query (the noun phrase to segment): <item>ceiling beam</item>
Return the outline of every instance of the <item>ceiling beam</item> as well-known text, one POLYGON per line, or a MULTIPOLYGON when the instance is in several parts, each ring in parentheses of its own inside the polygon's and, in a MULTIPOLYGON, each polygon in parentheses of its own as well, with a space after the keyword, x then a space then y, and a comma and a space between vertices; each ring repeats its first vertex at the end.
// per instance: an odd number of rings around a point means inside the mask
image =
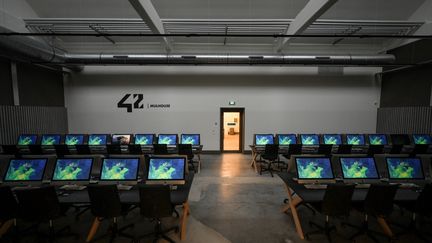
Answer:
MULTIPOLYGON (((150 0, 129 0, 129 1, 134 8, 138 14, 144 21, 152 32, 156 34, 165 34, 165 30, 162 22, 158 14, 150 0)), ((169 52, 172 50, 172 46, 168 38, 166 37, 162 37, 163 43, 164 41, 166 51, 169 52)))
MULTIPOLYGON (((294 20, 290 24, 288 28, 284 34, 287 35, 294 35, 301 34, 304 30, 324 13, 332 6, 338 1, 336 0, 309 0, 305 7, 299 12, 294 20)), ((277 52, 281 52, 285 45, 290 41, 291 37, 284 37, 279 43, 277 47, 277 52)))

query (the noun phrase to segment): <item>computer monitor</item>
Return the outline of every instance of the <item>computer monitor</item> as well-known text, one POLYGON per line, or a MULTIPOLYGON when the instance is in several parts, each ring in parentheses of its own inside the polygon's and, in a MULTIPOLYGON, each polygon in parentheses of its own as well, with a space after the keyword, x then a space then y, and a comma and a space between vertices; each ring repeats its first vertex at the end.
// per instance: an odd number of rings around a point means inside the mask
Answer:
POLYGON ((52 145, 56 145, 60 144, 61 136, 62 135, 54 134, 43 134, 41 140, 41 145, 45 146, 52 145))
POLYGON ((158 144, 175 145, 177 144, 178 139, 178 135, 176 134, 159 134, 158 137, 158 144))
POLYGON ((200 134, 181 134, 181 144, 187 144, 196 145, 200 145, 200 134))
POLYGON ((283 146, 284 145, 296 144, 297 143, 297 139, 295 134, 277 134, 278 142, 278 144, 283 146))
POLYGON ((154 142, 155 135, 153 134, 136 134, 134 143, 138 145, 152 145, 154 142))
POLYGON ((37 138, 38 136, 34 134, 23 134, 18 137, 17 145, 35 145, 37 141, 37 138))
POLYGON ((415 144, 422 145, 428 145, 432 144, 432 137, 430 135, 424 134, 413 134, 414 145, 415 144))
POLYGON ((330 158, 326 157, 296 157, 295 161, 297 170, 297 175, 299 180, 307 180, 311 179, 315 180, 320 179, 334 179, 334 176, 330 160, 330 158))
POLYGON ((409 145, 411 142, 409 136, 410 135, 404 134, 391 134, 390 136, 392 145, 409 145))
POLYGON ((316 134, 302 134, 300 135, 301 139, 301 143, 304 145, 319 145, 319 136, 316 134))
POLYGON ((377 169, 375 161, 373 157, 340 157, 339 160, 342 171, 342 175, 344 179, 379 179, 379 175, 377 169))
POLYGON ((131 142, 131 135, 129 134, 112 134, 111 140, 111 144, 126 145, 130 144, 131 142))
POLYGON ((147 167, 146 180, 146 184, 185 184, 185 177, 187 162, 187 157, 183 156, 154 156, 150 158, 147 167))
POLYGON ((65 136, 65 145, 73 146, 76 145, 83 145, 84 143, 84 135, 82 134, 68 134, 66 135, 65 136))
POLYGON ((347 134, 346 137, 346 143, 349 145, 365 145, 365 136, 362 134, 347 134))
POLYGON ((52 178, 52 181, 71 181, 75 182, 80 181, 89 181, 91 173, 93 162, 93 158, 70 158, 66 159, 56 159, 55 167, 52 178))
POLYGON ((88 140, 88 145, 106 145, 107 143, 107 139, 108 135, 106 134, 90 134, 88 140))
POLYGON ((340 134, 324 134, 323 136, 323 140, 324 144, 333 145, 338 145, 342 144, 342 138, 340 134))
POLYGON ((139 158, 103 158, 102 163, 100 177, 100 181, 113 181, 124 182, 131 181, 136 182, 138 179, 138 172, 140 160, 139 158))
POLYGON ((369 144, 372 145, 387 145, 387 138, 385 134, 369 134, 368 136, 369 140, 369 144))
POLYGON ((274 144, 274 139, 273 134, 255 134, 254 139, 254 144, 257 145, 261 145, 274 144))
POLYGON ((42 181, 48 158, 29 158, 27 159, 11 159, 9 162, 8 168, 3 180, 5 182, 31 182, 42 181))
POLYGON ((424 179, 424 175, 422 165, 420 158, 409 158, 387 157, 386 162, 389 178, 391 180, 397 180, 424 179))

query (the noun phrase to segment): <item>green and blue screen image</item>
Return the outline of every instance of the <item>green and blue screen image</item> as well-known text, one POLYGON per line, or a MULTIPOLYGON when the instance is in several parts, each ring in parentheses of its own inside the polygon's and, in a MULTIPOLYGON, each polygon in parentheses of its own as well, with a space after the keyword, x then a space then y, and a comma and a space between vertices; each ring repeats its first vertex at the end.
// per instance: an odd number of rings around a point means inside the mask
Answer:
POLYGON ((107 141, 107 135, 103 134, 101 135, 89 135, 88 144, 89 145, 106 145, 107 141))
POLYGON ((255 143, 256 145, 260 145, 273 144, 274 143, 274 139, 272 134, 255 134, 255 143))
POLYGON ((138 171, 139 163, 139 159, 135 158, 127 159, 124 158, 120 159, 104 159, 102 165, 101 180, 136 180, 138 171))
POLYGON ((301 141, 303 145, 318 145, 319 143, 319 136, 316 134, 301 134, 301 141))
POLYGON ((187 144, 196 145, 200 145, 200 135, 198 134, 182 134, 181 137, 181 144, 187 144))
POLYGON ((42 180, 43 175, 47 161, 47 159, 11 159, 7 172, 5 176, 4 181, 38 181, 42 180))
POLYGON ((334 178, 333 173, 331 166, 330 159, 328 158, 296 158, 296 163, 298 175, 299 179, 330 179, 334 178))
POLYGON ((60 142, 61 136, 59 135, 42 135, 41 144, 42 145, 56 145, 60 144, 60 142))
POLYGON ((77 180, 89 180, 93 161, 92 159, 58 159, 57 160, 52 180, 72 180, 70 181, 77 180))
POLYGON ((423 179, 424 177, 421 162, 419 158, 388 158, 386 159, 387 163, 387 167, 390 179, 423 179))
POLYGON ((136 134, 135 137, 135 141, 134 143, 138 145, 152 145, 153 143, 154 135, 152 134, 136 134))
POLYGON ((147 179, 154 180, 184 180, 185 159, 181 158, 151 158, 149 163, 149 167, 147 179))
POLYGON ((350 145, 365 145, 365 140, 364 135, 358 134, 347 134, 346 136, 347 140, 347 144, 350 145))
POLYGON ((419 145, 423 144, 425 145, 432 144, 432 137, 429 135, 421 135, 415 134, 417 135, 413 135, 414 140, 414 144, 419 144, 419 145))
POLYGON ((337 134, 325 134, 323 135, 324 137, 324 144, 334 145, 338 145, 342 144, 342 140, 341 135, 337 134))
POLYGON ((21 145, 32 145, 36 144, 37 136, 38 135, 20 135, 18 139, 18 143, 16 144, 21 145))
POLYGON ((75 145, 80 145, 84 144, 84 135, 66 135, 65 138, 65 144, 68 145, 72 146, 75 145))
POLYGON ((293 134, 278 134, 278 141, 279 145, 285 145, 296 144, 296 136, 293 134))
POLYGON ((366 158, 340 158, 341 167, 342 169, 343 177, 347 179, 379 179, 379 176, 376 168, 374 159, 372 158, 364 157, 366 158))
POLYGON ((158 139, 158 144, 175 145, 176 145, 177 135, 175 134, 159 134, 158 139))
POLYGON ((369 144, 372 145, 387 145, 387 140, 386 135, 382 134, 372 134, 374 135, 369 135, 369 144))

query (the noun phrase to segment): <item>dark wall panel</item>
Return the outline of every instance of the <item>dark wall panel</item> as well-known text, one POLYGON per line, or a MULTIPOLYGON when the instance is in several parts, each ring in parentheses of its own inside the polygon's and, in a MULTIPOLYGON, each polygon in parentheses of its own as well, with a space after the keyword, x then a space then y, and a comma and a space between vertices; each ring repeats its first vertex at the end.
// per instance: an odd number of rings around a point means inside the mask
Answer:
POLYGON ((28 64, 17 64, 18 80, 20 104, 26 106, 64 106, 63 74, 61 72, 48 69, 28 64))
POLYGON ((37 134, 50 133, 59 133, 63 134, 68 132, 67 111, 65 107, 49 107, 27 106, 0 106, 0 144, 15 144, 18 136, 23 133, 33 133, 37 134))
POLYGON ((409 134, 414 133, 421 133, 432 134, 432 107, 402 107, 380 108, 378 109, 377 120, 377 133, 405 133, 409 134))
POLYGON ((0 105, 12 105, 14 104, 13 99, 12 80, 11 75, 11 66, 10 61, 0 58, 0 105))

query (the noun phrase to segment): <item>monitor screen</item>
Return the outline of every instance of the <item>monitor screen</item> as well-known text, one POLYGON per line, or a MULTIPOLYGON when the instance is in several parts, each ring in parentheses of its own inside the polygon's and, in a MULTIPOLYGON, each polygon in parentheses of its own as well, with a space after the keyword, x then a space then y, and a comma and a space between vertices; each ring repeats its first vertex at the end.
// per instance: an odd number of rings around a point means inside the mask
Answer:
POLYGON ((346 137, 348 146, 349 145, 365 145, 365 139, 364 135, 360 134, 347 134, 346 137))
POLYGON ((137 180, 138 178, 139 158, 103 158, 102 164, 100 180, 113 180, 117 181, 122 180, 137 180))
POLYGON ((363 157, 353 158, 355 157, 348 158, 340 157, 340 163, 342 170, 342 174, 344 179, 379 179, 379 177, 374 158, 370 157, 363 157))
POLYGON ((277 137, 278 137, 278 141, 279 145, 286 145, 295 144, 297 143, 296 136, 295 134, 278 134, 277 137))
POLYGON ((296 157, 296 165, 297 169, 298 179, 333 179, 334 177, 330 161, 330 159, 325 157, 311 157, 307 158, 303 157, 296 157))
POLYGON ((417 144, 422 145, 420 144, 428 145, 432 144, 432 137, 430 135, 422 134, 415 134, 413 135, 414 143, 415 144, 417 144))
POLYGON ((159 134, 158 139, 158 144, 177 145, 177 134, 159 134))
POLYGON ((130 144, 131 140, 131 135, 129 134, 113 134, 111 144, 115 144, 126 145, 130 144))
POLYGON ((389 157, 391 158, 386 158, 387 166, 389 177, 389 179, 423 179, 424 177, 421 161, 419 158, 401 158, 389 157))
POLYGON ((84 135, 80 134, 72 135, 73 134, 69 134, 65 136, 65 144, 68 145, 72 146, 75 145, 83 145, 84 143, 84 135))
POLYGON ((17 145, 18 144, 19 145, 32 145, 36 144, 37 139, 37 135, 20 135, 18 139, 17 145))
POLYGON ((387 145, 387 139, 385 134, 370 134, 369 137, 369 144, 372 145, 387 145))
POLYGON ((134 143, 138 145, 152 145, 154 141, 154 134, 136 134, 135 137, 135 141, 134 143))
POLYGON ((77 181, 90 180, 90 176, 93 162, 93 158, 75 158, 73 159, 57 159, 56 162, 54 172, 52 178, 53 181, 77 181))
POLYGON ((5 176, 3 181, 42 181, 45 169, 47 162, 47 158, 41 159, 11 159, 5 176))
POLYGON ((316 134, 301 134, 301 141, 303 145, 318 145, 319 143, 319 136, 316 134))
POLYGON ((61 136, 59 135, 42 135, 41 141, 41 145, 56 145, 60 144, 61 136))
POLYGON ((181 134, 181 144, 187 144, 196 145, 200 145, 200 134, 181 134))
POLYGON ((185 180, 185 175, 186 157, 150 157, 147 175, 147 180, 185 180))
POLYGON ((272 134, 255 134, 255 145, 260 145, 273 144, 274 142, 274 138, 272 134))
POLYGON ((107 143, 107 135, 105 134, 91 134, 93 135, 89 135, 88 144, 89 145, 106 145, 107 143))
POLYGON ((323 134, 324 144, 334 145, 338 145, 342 144, 342 138, 340 134, 323 134))

